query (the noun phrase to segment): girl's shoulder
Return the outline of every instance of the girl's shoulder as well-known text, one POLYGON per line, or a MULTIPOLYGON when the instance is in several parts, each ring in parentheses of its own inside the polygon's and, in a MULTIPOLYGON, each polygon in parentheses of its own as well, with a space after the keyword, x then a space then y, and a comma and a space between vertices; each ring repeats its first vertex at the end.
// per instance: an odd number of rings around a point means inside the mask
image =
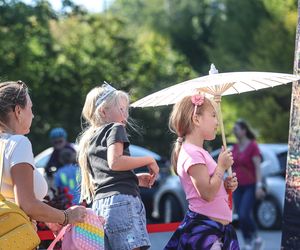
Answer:
POLYGON ((201 153, 201 154, 205 155, 209 154, 209 152, 203 148, 193 144, 188 143, 184 143, 182 146, 184 150, 188 155, 192 155, 196 153, 197 155, 197 153, 201 153))
POLYGON ((124 125, 120 123, 110 123, 102 126, 97 129, 92 139, 92 141, 98 138, 106 138, 113 134, 117 134, 121 133, 122 134, 126 134, 126 130, 124 125))
POLYGON ((105 124, 98 128, 98 131, 109 130, 114 128, 123 127, 125 126, 121 123, 112 122, 112 123, 105 124))

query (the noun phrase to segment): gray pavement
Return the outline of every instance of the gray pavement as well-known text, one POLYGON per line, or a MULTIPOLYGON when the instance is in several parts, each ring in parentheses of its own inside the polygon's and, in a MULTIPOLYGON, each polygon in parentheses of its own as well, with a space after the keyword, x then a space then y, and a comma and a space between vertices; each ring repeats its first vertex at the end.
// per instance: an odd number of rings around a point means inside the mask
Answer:
MULTIPOLYGON (((264 250, 280 250, 281 242, 281 231, 259 231, 259 235, 264 241, 264 250)), ((172 234, 173 233, 151 233, 150 236, 151 243, 152 245, 151 250, 162 250, 170 238, 172 234)), ((241 248, 243 245, 243 241, 241 233, 238 229, 237 232, 239 242, 241 248)))

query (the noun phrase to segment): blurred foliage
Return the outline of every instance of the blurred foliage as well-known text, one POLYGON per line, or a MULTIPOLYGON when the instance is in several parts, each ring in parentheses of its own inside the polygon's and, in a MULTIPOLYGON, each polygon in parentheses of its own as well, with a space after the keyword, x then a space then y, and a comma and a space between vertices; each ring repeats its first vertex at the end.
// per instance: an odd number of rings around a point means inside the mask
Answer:
MULTIPOLYGON (((262 0, 246 1, 224 0, 180 1, 172 0, 159 1, 129 0, 119 0, 111 7, 111 12, 131 20, 132 27, 137 30, 148 29, 150 28, 169 38, 174 49, 185 55, 196 72, 200 75, 207 74, 211 61, 215 64, 220 72, 241 71, 265 71, 287 73, 292 73, 293 67, 294 48, 297 19, 297 1, 293 0, 284 1, 278 0, 262 0)), ((287 142, 288 136, 291 89, 291 84, 288 85, 239 95, 222 97, 222 107, 225 130, 228 141, 233 142, 232 128, 235 120, 240 117, 248 120, 257 132, 259 141, 264 142, 287 142)), ((222 142, 219 135, 216 141, 208 144, 212 148, 217 147, 222 142)))
MULTIPOLYGON (((74 141, 81 130, 81 112, 86 93, 93 87, 105 81, 111 82, 114 86, 130 93, 133 101, 163 88, 207 73, 210 63, 214 62, 220 72, 254 70, 292 73, 295 35, 297 19, 297 0, 255 0, 249 1, 217 0, 116 0, 106 11, 99 13, 89 13, 71 0, 62 0, 63 8, 57 13, 46 0, 37 0, 31 5, 15 0, 0 0, 0 81, 21 79, 29 84, 33 101, 35 115, 30 136, 36 153, 49 146, 48 133, 53 126, 63 126, 68 130, 70 141, 74 141)), ((290 85, 245 94, 238 96, 225 96, 222 101, 222 107, 226 133, 229 141, 233 140, 231 131, 234 121, 239 117, 246 118, 259 134, 259 140, 263 142, 287 142, 288 132, 291 89, 290 85)), ((168 118, 171 107, 132 109, 131 113, 140 134, 130 130, 132 142, 149 148, 168 157, 173 137, 168 128, 168 118)), ((208 145, 212 148, 220 145, 220 136, 216 141, 208 145)))

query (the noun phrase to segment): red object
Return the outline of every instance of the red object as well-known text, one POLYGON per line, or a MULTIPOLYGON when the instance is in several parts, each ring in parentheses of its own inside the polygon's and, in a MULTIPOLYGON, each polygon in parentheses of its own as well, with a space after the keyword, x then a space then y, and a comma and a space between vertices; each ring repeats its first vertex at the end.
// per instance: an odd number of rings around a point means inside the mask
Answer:
POLYGON ((41 241, 46 240, 54 240, 55 238, 55 237, 51 230, 46 230, 48 231, 38 231, 37 233, 41 241))
MULTIPOLYGON (((175 231, 179 225, 181 223, 179 222, 173 222, 175 223, 159 224, 148 224, 147 227, 148 233, 157 233, 164 232, 175 231)), ((52 231, 48 230, 49 231, 39 231, 37 232, 41 240, 41 241, 46 240, 54 240, 55 238, 54 233, 53 235, 52 231)))
POLYGON ((231 190, 227 190, 228 196, 228 203, 231 210, 232 210, 233 206, 233 200, 232 191, 231 190))
POLYGON ((147 227, 148 233, 155 233, 164 232, 175 231, 179 225, 181 223, 179 222, 173 222, 175 223, 159 224, 148 224, 147 227))

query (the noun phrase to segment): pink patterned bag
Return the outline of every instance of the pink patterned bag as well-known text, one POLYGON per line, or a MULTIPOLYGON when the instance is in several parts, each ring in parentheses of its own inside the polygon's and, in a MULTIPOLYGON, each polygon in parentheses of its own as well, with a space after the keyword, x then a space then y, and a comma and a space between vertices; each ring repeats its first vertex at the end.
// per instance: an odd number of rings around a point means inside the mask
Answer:
POLYGON ((77 223, 73 225, 68 225, 61 229, 58 235, 48 248, 48 250, 53 250, 57 242, 62 238, 62 245, 61 250, 104 250, 104 231, 103 227, 104 223, 104 218, 97 216, 95 212, 91 209, 87 207, 87 215, 85 221, 82 223, 77 223))

